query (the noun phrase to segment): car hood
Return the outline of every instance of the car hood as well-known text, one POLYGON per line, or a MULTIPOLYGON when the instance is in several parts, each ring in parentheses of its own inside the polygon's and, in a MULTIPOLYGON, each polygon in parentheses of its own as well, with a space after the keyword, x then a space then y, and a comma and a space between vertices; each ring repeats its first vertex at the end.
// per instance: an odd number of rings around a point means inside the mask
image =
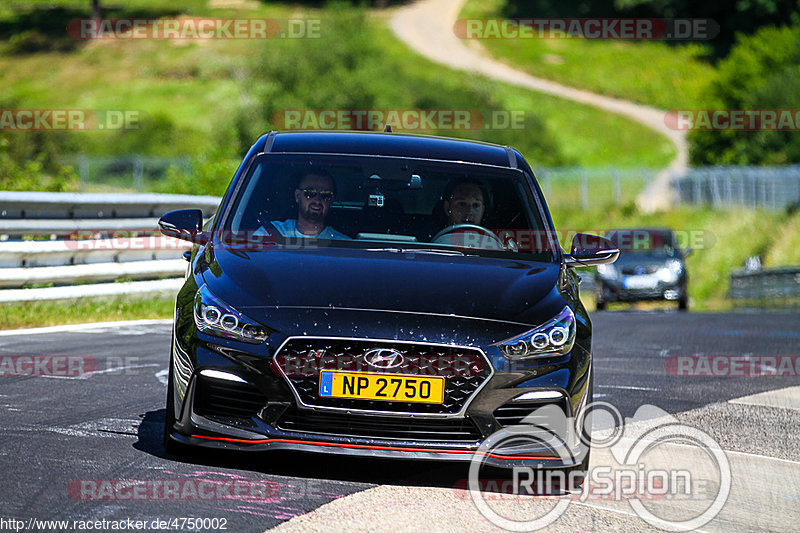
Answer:
POLYGON ((640 266, 646 271, 654 271, 666 266, 668 261, 676 258, 669 257, 665 255, 635 254, 630 253, 625 255, 621 254, 614 264, 617 269, 623 271, 633 270, 640 266))
POLYGON ((512 259, 446 255, 412 252, 372 251, 360 249, 317 248, 309 249, 276 247, 265 251, 250 251, 219 245, 214 250, 213 261, 202 269, 202 276, 211 291, 234 307, 257 320, 257 309, 341 309, 365 311, 379 311, 475 318, 537 325, 555 314, 566 305, 557 288, 560 269, 558 264, 520 261, 512 259))

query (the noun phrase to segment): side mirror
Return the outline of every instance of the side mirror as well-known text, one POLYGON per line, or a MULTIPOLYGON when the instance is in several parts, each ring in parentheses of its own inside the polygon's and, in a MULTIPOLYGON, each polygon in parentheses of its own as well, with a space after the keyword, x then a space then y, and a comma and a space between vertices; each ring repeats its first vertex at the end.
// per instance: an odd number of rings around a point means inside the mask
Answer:
POLYGON ((605 238, 593 235, 579 233, 574 236, 570 254, 565 254, 564 260, 567 267, 589 266, 612 263, 618 258, 620 251, 611 241, 605 238))
POLYGON ((198 244, 205 244, 209 239, 209 233, 202 231, 203 220, 202 211, 198 209, 182 209, 169 212, 163 215, 158 222, 159 228, 162 234, 179 239, 184 240, 198 244))

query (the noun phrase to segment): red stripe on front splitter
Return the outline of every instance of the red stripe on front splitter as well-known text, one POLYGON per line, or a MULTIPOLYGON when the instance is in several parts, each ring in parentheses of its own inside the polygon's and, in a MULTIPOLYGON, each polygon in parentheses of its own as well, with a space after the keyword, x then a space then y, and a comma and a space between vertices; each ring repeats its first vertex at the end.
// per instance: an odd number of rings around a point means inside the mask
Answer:
POLYGON ((334 447, 396 451, 440 453, 455 454, 477 454, 499 459, 508 460, 547 460, 556 461, 562 459, 558 457, 548 456, 508 456, 490 453, 461 450, 433 449, 424 449, 371 445, 348 444, 313 441, 305 441, 286 439, 261 439, 257 440, 239 439, 223 437, 215 437, 199 435, 191 435, 195 438, 241 443, 254 444, 277 443, 303 444, 308 445, 334 447))

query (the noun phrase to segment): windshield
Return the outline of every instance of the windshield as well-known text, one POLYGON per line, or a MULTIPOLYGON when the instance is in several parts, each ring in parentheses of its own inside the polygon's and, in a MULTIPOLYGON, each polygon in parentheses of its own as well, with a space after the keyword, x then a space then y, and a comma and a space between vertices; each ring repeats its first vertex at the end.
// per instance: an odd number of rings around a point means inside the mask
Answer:
POLYGON ((615 230, 607 233, 606 237, 622 251, 619 258, 623 262, 628 259, 635 260, 640 260, 644 258, 663 259, 678 256, 677 244, 671 231, 647 229, 632 229, 630 230, 615 230))
POLYGON ((222 226, 223 231, 239 242, 268 237, 274 244, 286 246, 324 246, 346 248, 385 248, 471 255, 504 256, 512 254, 519 259, 553 261, 553 244, 546 231, 542 216, 523 173, 518 170, 482 165, 389 157, 334 155, 300 155, 262 154, 254 163, 243 182, 238 185, 222 226))

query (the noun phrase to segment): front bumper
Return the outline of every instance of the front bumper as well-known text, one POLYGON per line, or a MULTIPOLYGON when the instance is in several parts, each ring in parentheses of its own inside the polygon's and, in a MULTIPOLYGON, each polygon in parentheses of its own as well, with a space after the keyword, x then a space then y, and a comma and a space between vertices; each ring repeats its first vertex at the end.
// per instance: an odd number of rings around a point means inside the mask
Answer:
POLYGON ((541 362, 534 369, 497 369, 486 356, 485 379, 472 388, 453 390, 472 393, 448 412, 409 412, 360 408, 358 399, 344 406, 309 405, 308 397, 299 396, 295 385, 276 361, 229 349, 213 343, 201 342, 190 348, 176 342, 173 348, 176 419, 171 438, 185 444, 209 448, 245 450, 286 450, 387 458, 456 461, 470 461, 478 454, 487 465, 502 467, 522 466, 554 468, 577 466, 583 455, 576 430, 588 397, 590 359, 588 351, 578 343, 572 354, 541 362), (519 426, 524 418, 526 431, 532 438, 527 446, 506 451, 481 449, 481 445, 488 437, 505 428, 519 426), (525 393, 536 393, 534 400, 514 400, 525 393))
POLYGON ((672 301, 684 299, 686 296, 686 288, 684 283, 680 281, 676 282, 667 282, 659 281, 654 286, 650 287, 632 288, 624 286, 622 282, 618 280, 609 280, 601 278, 596 281, 596 285, 599 286, 598 295, 599 300, 606 302, 630 302, 643 301, 666 300, 672 301))

